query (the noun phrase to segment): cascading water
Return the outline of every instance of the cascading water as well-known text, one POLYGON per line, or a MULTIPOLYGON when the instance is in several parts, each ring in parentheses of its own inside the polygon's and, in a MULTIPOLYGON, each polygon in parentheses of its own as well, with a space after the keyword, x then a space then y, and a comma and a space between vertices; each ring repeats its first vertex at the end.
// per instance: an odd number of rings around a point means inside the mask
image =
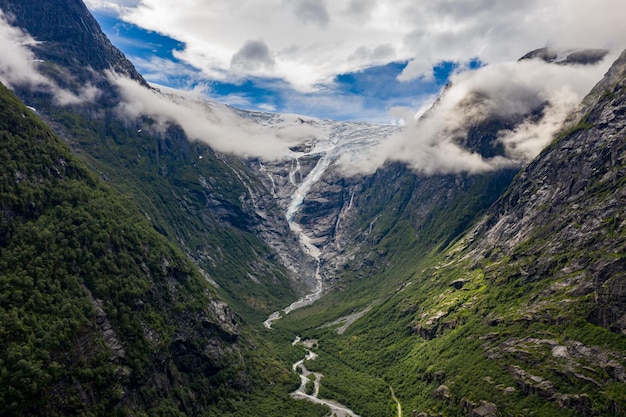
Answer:
MULTIPOLYGON (((348 154, 362 152, 385 137, 397 130, 397 126, 375 126, 363 124, 354 124, 345 123, 332 125, 326 138, 318 140, 311 151, 294 153, 293 169, 289 173, 290 184, 297 185, 296 173, 302 175, 300 159, 304 157, 319 157, 317 164, 299 184, 293 194, 285 215, 290 228, 298 237, 300 243, 307 253, 317 261, 317 265, 315 277, 316 286, 313 292, 304 296, 287 307, 283 310, 272 313, 264 323, 265 328, 271 329, 272 323, 281 318, 281 313, 288 314, 294 310, 311 304, 321 297, 323 290, 323 282, 320 273, 322 250, 315 245, 312 238, 306 234, 302 227, 295 220, 295 216, 301 208, 306 197, 313 187, 322 177, 327 170, 340 156, 348 154)), ((324 126, 327 130, 330 126, 324 126)))
MULTIPOLYGON (((363 124, 326 122, 320 121, 320 131, 327 133, 325 139, 318 139, 313 149, 308 152, 302 152, 294 153, 294 158, 288 176, 290 185, 297 187, 291 196, 285 215, 290 228, 297 236, 301 245, 307 253, 317 261, 315 276, 316 286, 313 292, 301 298, 282 310, 272 313, 264 323, 265 328, 271 329, 274 322, 281 318, 281 314, 288 314, 294 310, 311 304, 320 298, 323 292, 323 281, 320 272, 323 248, 317 247, 301 225, 296 222, 296 216, 304 203, 307 196, 314 186, 323 176, 329 167, 341 156, 348 156, 362 152, 397 130, 397 126, 375 126, 363 124), (302 168, 299 160, 304 157, 319 157, 317 163, 304 179, 302 179, 302 168), (298 175, 301 181, 298 186, 298 175)), ((301 386, 295 391, 291 393, 291 397, 303 399, 328 406, 332 414, 339 417, 359 417, 355 412, 337 402, 319 398, 320 379, 324 376, 319 373, 315 374, 315 388, 312 394, 308 393, 306 388, 309 381, 308 377, 310 373, 304 364, 306 360, 312 360, 317 356, 309 349, 307 356, 292 365, 294 371, 300 370, 301 386)), ((271 175, 262 165, 263 172, 270 176, 273 195, 276 195, 276 183, 271 175)), ((354 191, 350 198, 349 209, 354 201, 354 191)), ((292 345, 296 345, 302 341, 297 336, 292 345)))

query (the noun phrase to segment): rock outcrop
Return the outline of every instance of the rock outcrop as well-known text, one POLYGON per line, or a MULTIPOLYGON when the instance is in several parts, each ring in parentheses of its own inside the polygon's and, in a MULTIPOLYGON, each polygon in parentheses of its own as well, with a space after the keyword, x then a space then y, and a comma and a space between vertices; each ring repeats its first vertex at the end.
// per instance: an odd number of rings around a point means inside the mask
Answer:
POLYGON ((105 70, 111 70, 129 77, 147 86, 145 81, 132 64, 109 40, 102 31, 98 23, 88 10, 82 0, 48 0, 44 1, 32 0, 0 0, 0 8, 12 24, 25 30, 39 43, 33 47, 38 58, 58 65, 57 69, 51 68, 51 74, 60 85, 68 87, 94 81, 96 85, 105 82, 104 76, 94 80, 94 75, 105 70))

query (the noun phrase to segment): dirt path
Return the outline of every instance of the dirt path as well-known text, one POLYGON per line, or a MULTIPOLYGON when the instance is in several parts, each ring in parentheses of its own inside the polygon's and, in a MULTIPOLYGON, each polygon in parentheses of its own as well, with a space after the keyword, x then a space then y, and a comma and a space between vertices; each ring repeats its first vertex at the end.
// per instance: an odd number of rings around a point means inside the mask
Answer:
POLYGON ((402 407, 400 402, 396 396, 395 395, 393 388, 391 386, 389 387, 390 389, 393 400, 396 402, 397 408, 397 417, 401 417, 403 416, 402 411, 402 407))

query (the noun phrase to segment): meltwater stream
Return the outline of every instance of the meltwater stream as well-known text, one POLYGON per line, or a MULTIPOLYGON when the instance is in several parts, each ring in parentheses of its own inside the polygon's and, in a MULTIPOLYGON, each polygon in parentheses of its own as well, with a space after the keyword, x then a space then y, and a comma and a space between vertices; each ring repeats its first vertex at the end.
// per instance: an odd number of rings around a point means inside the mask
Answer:
POLYGON ((307 253, 317 261, 317 267, 315 276, 316 286, 313 292, 304 296, 282 310, 272 313, 264 323, 265 328, 271 329, 274 322, 282 317, 282 313, 288 314, 292 311, 314 303, 321 297, 323 290, 323 284, 320 269, 322 250, 317 247, 299 224, 294 220, 295 216, 301 208, 307 195, 313 187, 322 177, 331 164, 341 156, 360 153, 377 144, 384 138, 398 130, 398 126, 381 125, 377 126, 360 123, 339 123, 327 122, 322 130, 329 131, 327 137, 318 140, 312 150, 308 152, 299 152, 294 154, 295 163, 294 168, 289 174, 290 182, 295 185, 296 181, 296 173, 301 173, 300 158, 319 156, 318 162, 296 189, 293 194, 285 215, 290 228, 298 237, 300 243, 307 253))
MULTIPOLYGON (((394 126, 374 126, 363 124, 346 123, 325 125, 330 131, 327 139, 317 141, 312 151, 294 154, 295 161, 289 174, 289 180, 291 184, 296 185, 296 173, 302 175, 300 158, 304 157, 319 156, 317 164, 300 183, 293 194, 285 215, 290 228, 297 236, 301 245, 307 253, 317 261, 317 266, 315 276, 316 286, 313 292, 304 296, 282 310, 272 313, 264 323, 265 328, 271 329, 274 322, 294 310, 312 304, 320 298, 323 292, 323 282, 320 272, 322 250, 314 244, 311 238, 295 220, 295 216, 301 208, 307 195, 313 187, 322 177, 331 164, 341 156, 362 152, 398 129, 394 126)), ((340 403, 319 398, 319 390, 322 374, 309 372, 305 365, 305 361, 315 359, 317 355, 309 349, 306 356, 292 365, 294 372, 300 370, 301 386, 290 395, 297 398, 328 406, 331 410, 332 415, 339 417, 360 417, 355 413, 340 403), (308 376, 315 375, 314 388, 312 393, 307 392, 308 376)), ((301 338, 297 337, 293 344, 301 343, 301 338)), ((275 184, 270 174, 273 187, 275 184)), ((271 190, 275 196, 275 189, 271 190)))

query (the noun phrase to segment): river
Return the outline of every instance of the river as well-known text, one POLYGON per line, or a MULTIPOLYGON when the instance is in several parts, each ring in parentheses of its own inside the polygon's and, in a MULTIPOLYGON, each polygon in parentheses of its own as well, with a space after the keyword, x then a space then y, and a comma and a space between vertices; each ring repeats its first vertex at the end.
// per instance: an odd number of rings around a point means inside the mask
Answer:
MULTIPOLYGON (((297 390, 291 393, 292 398, 303 399, 315 403, 325 405, 331 409, 331 416, 342 417, 360 417, 346 406, 334 401, 319 398, 319 392, 321 380, 323 376, 321 373, 310 372, 303 363, 308 360, 314 360, 318 357, 312 350, 308 349, 305 357, 292 365, 292 369, 297 373, 300 368, 299 375, 300 373, 301 385, 297 390), (309 383, 311 374, 314 376, 314 389, 312 394, 307 394, 307 384, 309 383)), ((307 347, 312 345, 314 341, 301 341, 299 336, 291 345, 302 344, 307 347)))
MULTIPOLYGON (((380 137, 386 137, 397 129, 383 126, 375 127, 351 123, 350 128, 343 127, 335 129, 326 140, 318 142, 314 149, 309 152, 296 154, 293 168, 289 174, 290 183, 296 185, 296 174, 302 174, 299 157, 307 156, 320 155, 317 164, 299 184, 291 197, 291 201, 286 211, 286 218, 290 228, 298 237, 300 243, 304 250, 318 262, 315 276, 316 285, 314 290, 283 309, 272 313, 263 323, 267 329, 272 329, 273 323, 294 310, 310 305, 319 299, 323 292, 323 282, 320 272, 321 258, 322 252, 294 219, 304 202, 307 195, 315 183, 319 181, 331 164, 341 156, 360 152, 378 142, 380 137)), ((329 400, 319 398, 319 390, 323 374, 310 372, 305 365, 305 361, 315 360, 317 356, 311 349, 314 341, 301 341, 300 337, 296 337, 292 345, 303 344, 307 349, 306 356, 292 365, 292 369, 300 374, 301 384, 299 388, 290 395, 294 398, 302 399, 327 406, 331 409, 331 416, 340 417, 360 417, 342 404, 329 400), (310 381, 311 374, 314 378, 314 388, 311 394, 307 394, 307 385, 310 381)), ((392 391, 392 395, 398 406, 398 417, 402 416, 401 406, 392 391)), ((365 311, 354 316, 353 321, 347 321, 346 327, 369 310, 365 311)), ((275 183, 270 175, 274 187, 275 183)), ((275 188, 272 192, 275 196, 275 188)))

